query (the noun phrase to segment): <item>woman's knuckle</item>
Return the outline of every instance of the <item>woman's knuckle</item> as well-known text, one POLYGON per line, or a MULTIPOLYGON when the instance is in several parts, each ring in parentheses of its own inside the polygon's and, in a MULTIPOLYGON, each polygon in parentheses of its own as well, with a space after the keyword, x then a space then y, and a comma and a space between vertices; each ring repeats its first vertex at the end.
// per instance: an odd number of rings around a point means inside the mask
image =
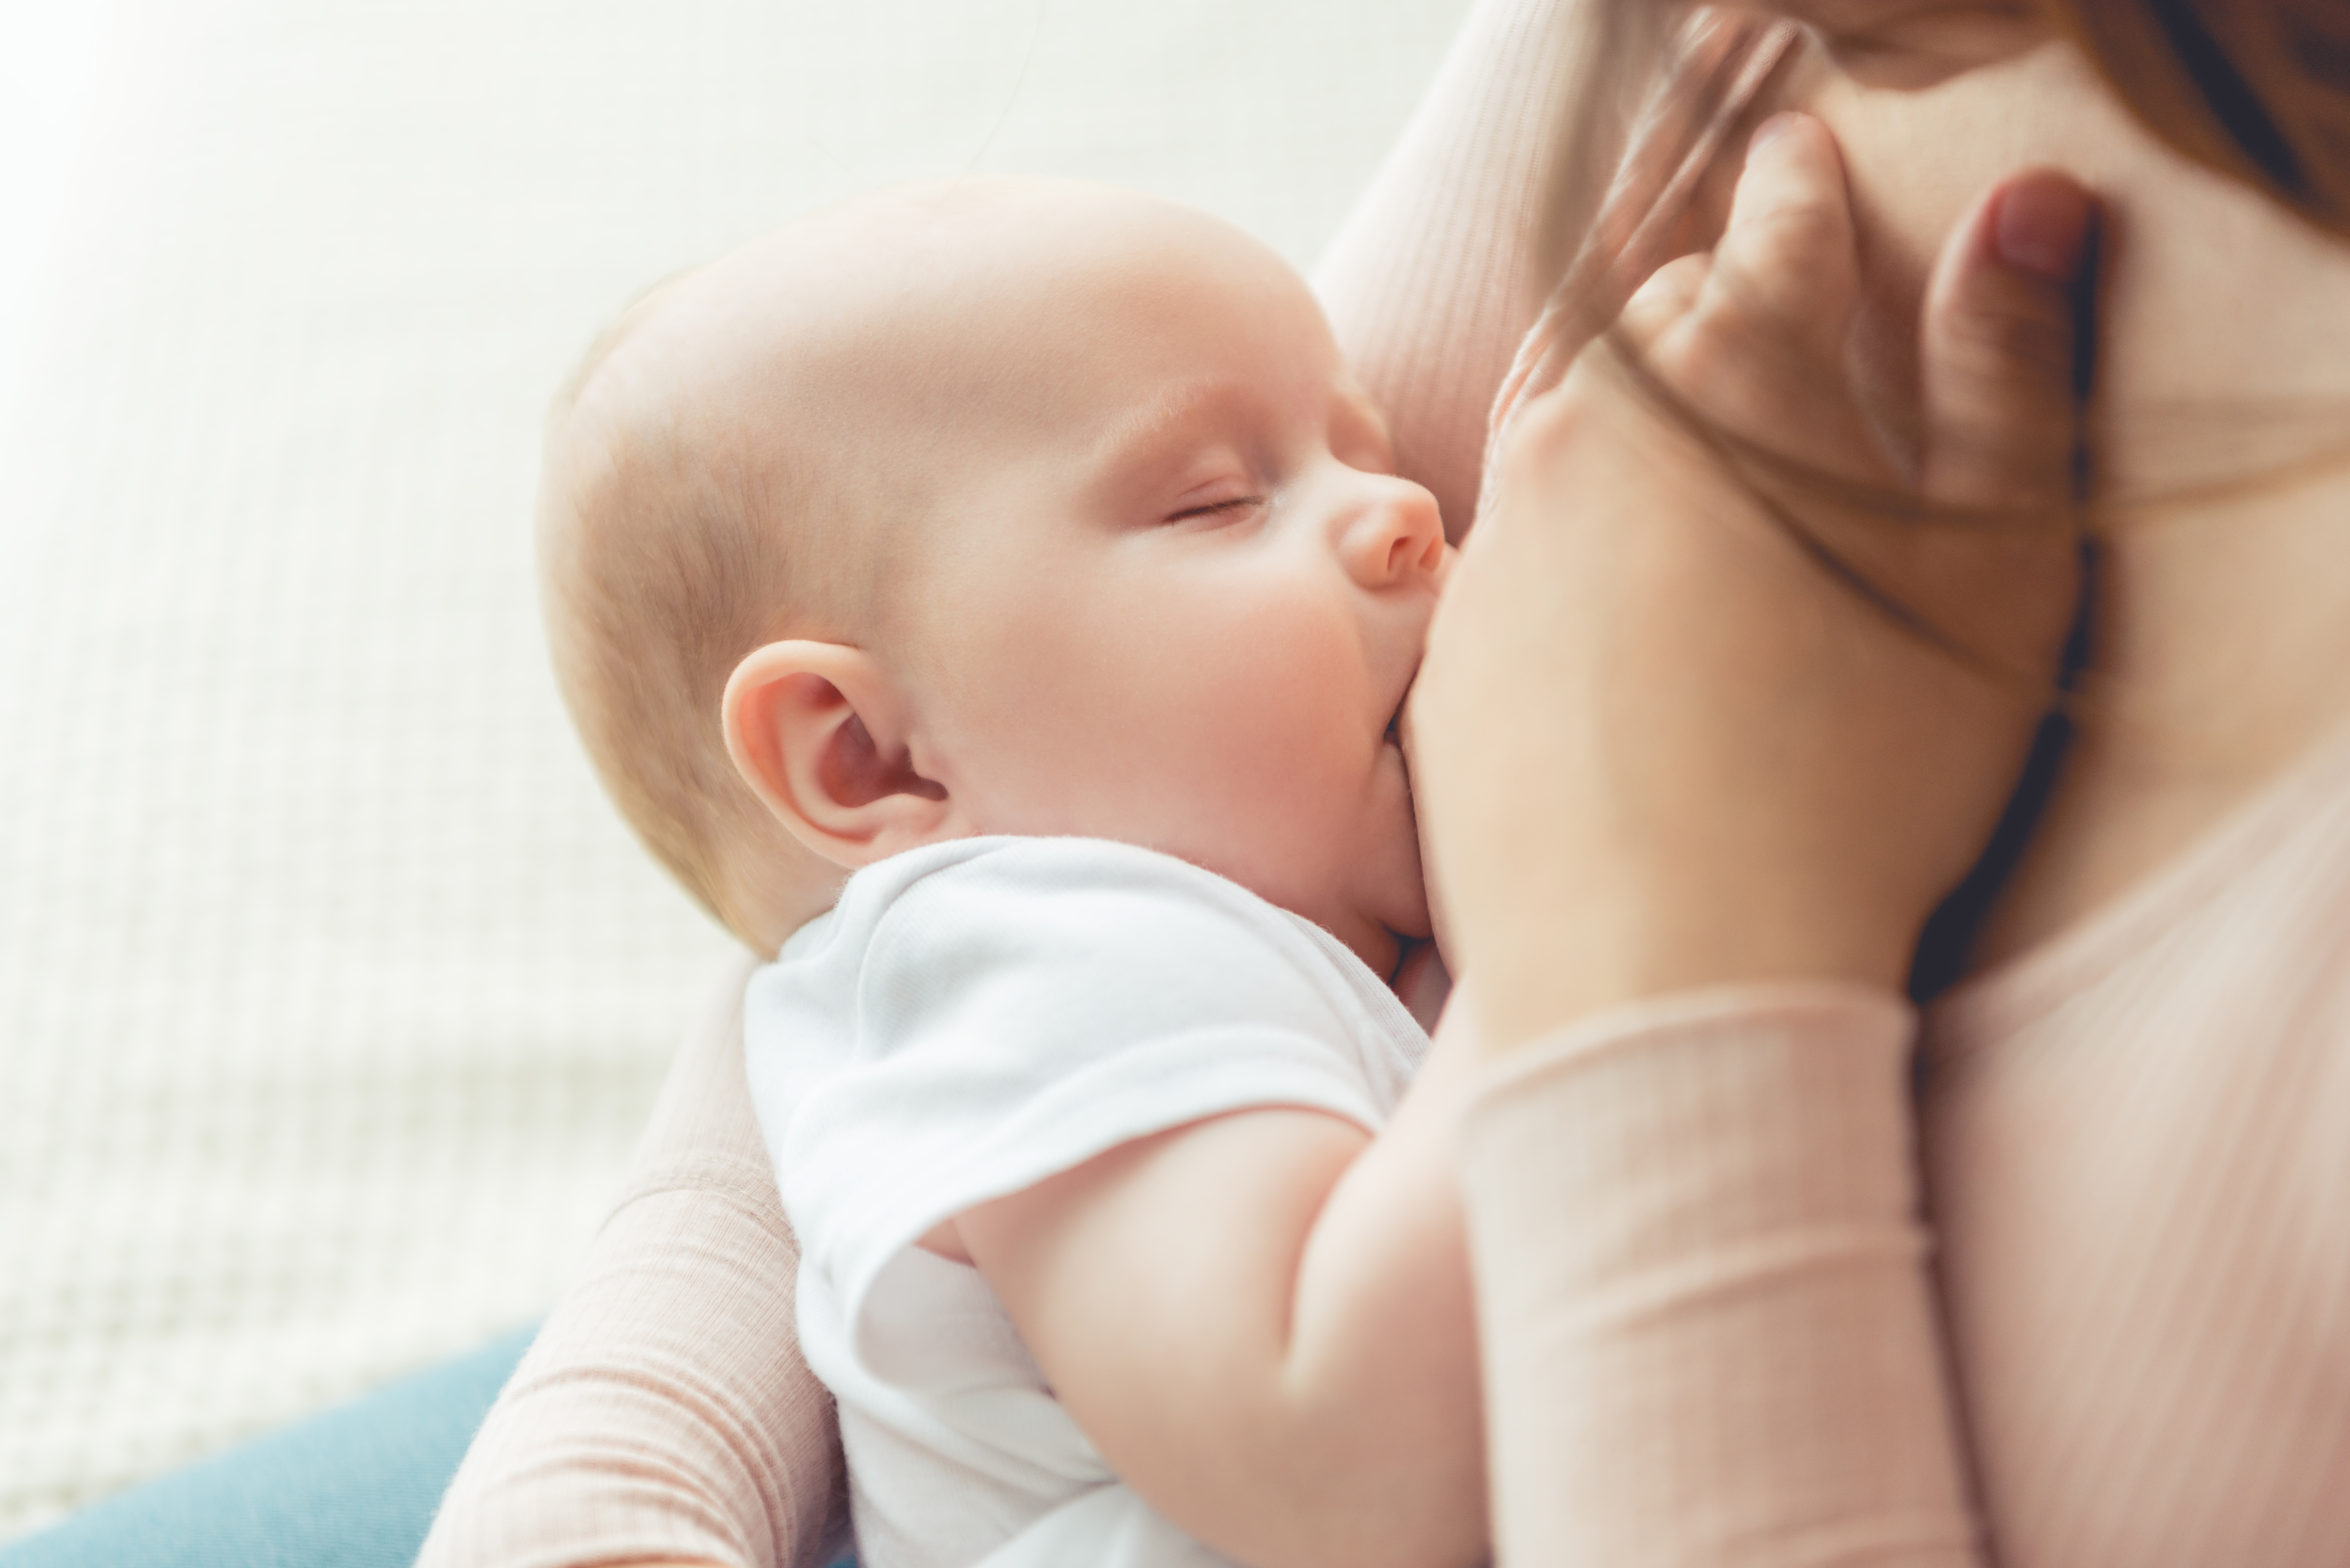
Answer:
POLYGON ((2075 333, 2068 308, 2028 296, 1982 298, 1950 312, 1943 323, 1944 349, 1963 367, 1996 375, 2020 369, 2043 379, 2069 379, 2074 358, 2075 333))
POLYGON ((1849 226, 1841 204, 1825 195, 1808 194, 1777 203, 1733 230, 1724 247, 1742 268, 1767 275, 1783 273, 1801 282, 1824 260, 1840 259, 1849 248, 1849 226))
POLYGON ((1692 319, 1690 329, 1682 338, 1677 368, 1684 383, 1721 395, 1734 391, 1775 400, 1790 385, 1805 379, 1800 370, 1811 361, 1807 317, 1786 301, 1743 290, 1723 293, 1692 319))
POLYGON ((1572 380, 1527 402, 1510 424, 1505 460, 1513 469, 1550 463, 1558 460, 1572 444, 1584 422, 1584 405, 1590 393, 1579 381, 1572 380))
POLYGON ((1841 240, 1848 226, 1845 205, 1833 192, 1807 189, 1784 200, 1760 216, 1760 228, 1808 248, 1817 248, 1841 240))

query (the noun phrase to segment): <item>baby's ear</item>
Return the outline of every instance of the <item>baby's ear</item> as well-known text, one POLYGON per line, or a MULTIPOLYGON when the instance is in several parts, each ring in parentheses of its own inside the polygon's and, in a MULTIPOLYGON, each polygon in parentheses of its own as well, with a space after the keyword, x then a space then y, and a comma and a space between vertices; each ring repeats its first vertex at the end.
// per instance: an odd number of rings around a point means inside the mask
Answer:
POLYGON ((820 857, 852 870, 920 845, 966 836, 971 832, 944 787, 914 771, 900 704, 888 677, 864 651, 837 644, 790 639, 764 645, 738 663, 723 697, 723 722, 728 751, 739 774, 797 839, 820 857))

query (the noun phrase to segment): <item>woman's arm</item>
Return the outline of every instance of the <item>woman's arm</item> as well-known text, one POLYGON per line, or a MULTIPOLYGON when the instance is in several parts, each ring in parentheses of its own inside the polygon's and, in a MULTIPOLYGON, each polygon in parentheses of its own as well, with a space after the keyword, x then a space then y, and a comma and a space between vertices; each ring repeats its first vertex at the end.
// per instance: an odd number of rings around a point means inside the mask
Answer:
POLYGON ((1909 1010, 1888 992, 1831 986, 1785 986, 1680 994, 1596 1016, 1509 1059, 1488 1080, 1464 1123, 1460 1165, 1485 1335, 1496 1542, 1501 1563, 1651 1562, 1741 1568, 1835 1563, 1840 1568, 1980 1568, 1980 1547, 1944 1367, 1915 1179, 1908 1105, 1909 1010))
POLYGON ((1636 296, 1613 339, 1586 350, 1564 384, 1523 410, 1495 478, 1500 499, 1457 563, 1412 699, 1414 780, 1440 885, 1490 1045, 1506 1047, 1606 1005, 1694 985, 1794 977, 1900 988, 1923 918, 1981 853, 2049 698, 2077 593, 2073 294, 2094 216, 2089 197, 2054 171, 2012 177, 1978 202, 1950 239, 1925 302, 1915 407, 1889 414, 1915 438, 1897 452, 1883 434, 1889 412, 1854 391, 1849 355, 1860 291, 1856 241, 1839 151, 1818 120, 1788 113, 1757 132, 1721 244, 1664 267, 1636 296))
MULTIPOLYGON (((1624 73, 1590 68, 1606 30, 1602 0, 1479 0, 1406 130, 1315 267, 1313 282, 1348 361, 1388 419, 1399 471, 1436 494, 1450 538, 1460 543, 1476 516, 1496 399, 1558 284, 1576 216, 1565 208, 1594 194, 1579 188, 1606 174, 1616 117, 1588 111, 1587 90, 1620 88, 1624 73)), ((1791 26, 1712 14, 1676 32, 1660 100, 1678 110, 1649 120, 1595 219, 1596 252, 1617 261, 1631 252, 1648 266, 1719 229, 1729 194, 1714 153, 1749 130, 1795 36, 1791 26)))
POLYGON ((1596 350, 1517 427, 1494 505, 1466 549, 1414 696, 1415 779, 1463 974, 1500 1061, 1465 1125, 1461 1169, 1486 1342, 1497 1537, 1503 1561, 1945 1563, 1973 1561, 1975 1543, 1917 1211, 1900 979, 1925 913, 1978 851, 2012 780, 2073 600, 2073 544, 2063 528, 2074 441, 2073 298, 2091 213, 2079 188, 2052 174, 2019 176, 1989 195, 1950 242, 1926 306, 1914 462, 1879 456, 1877 432, 1850 395, 1843 351, 1857 283, 1841 161, 1823 128, 1794 117, 1751 155, 1723 244, 1659 273, 1627 315, 1639 366, 1596 350), (1740 441, 1795 458, 1907 507, 1841 509, 1740 441), (1890 592, 1876 604, 1835 564, 1890 592))
POLYGON ((1315 269, 1313 282, 1349 363, 1389 421, 1399 472, 1434 493, 1450 536, 1457 542, 1474 515, 1490 409, 1520 341, 1540 309, 1550 281, 1537 275, 1532 254, 1552 151, 1564 139, 1574 109, 1575 52, 1590 0, 1481 0, 1464 24, 1432 85, 1399 141, 1315 269))
POLYGON ((743 975, 737 972, 681 1050, 635 1159, 626 1195, 596 1239, 585 1265, 494 1408, 443 1502, 418 1568, 558 1568, 562 1565, 685 1563, 736 1568, 820 1568, 847 1542, 843 1473, 830 1399, 797 1355, 793 1303, 797 1254, 749 1106, 739 1024, 743 975))

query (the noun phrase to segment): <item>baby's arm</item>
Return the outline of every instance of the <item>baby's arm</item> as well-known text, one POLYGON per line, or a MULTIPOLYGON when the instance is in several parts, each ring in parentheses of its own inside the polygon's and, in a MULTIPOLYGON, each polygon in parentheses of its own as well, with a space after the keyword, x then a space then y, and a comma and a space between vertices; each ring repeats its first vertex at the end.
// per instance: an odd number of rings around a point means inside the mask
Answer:
POLYGON ((1450 1168, 1450 1141, 1474 1052, 1458 993, 1424 1070, 1388 1127, 1377 1137, 1321 1111, 1272 1108, 1214 1117, 1125 1145, 1028 1189, 971 1210, 953 1221, 957 1240, 1003 1300, 1053 1389, 1117 1472, 1173 1522, 1222 1552, 1252 1564, 1440 1567, 1480 1560, 1488 1541, 1477 1348, 1462 1224, 1450 1168))

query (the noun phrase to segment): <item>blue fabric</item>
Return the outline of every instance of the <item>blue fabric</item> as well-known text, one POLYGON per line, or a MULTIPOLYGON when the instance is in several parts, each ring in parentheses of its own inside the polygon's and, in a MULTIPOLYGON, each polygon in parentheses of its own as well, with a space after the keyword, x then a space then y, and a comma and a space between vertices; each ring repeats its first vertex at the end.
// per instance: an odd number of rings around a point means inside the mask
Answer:
POLYGON ((352 1402, 103 1501, 44 1532, 0 1549, 0 1568, 411 1568, 438 1503, 481 1422, 532 1338, 536 1329, 513 1333, 468 1355, 417 1374, 352 1402))

